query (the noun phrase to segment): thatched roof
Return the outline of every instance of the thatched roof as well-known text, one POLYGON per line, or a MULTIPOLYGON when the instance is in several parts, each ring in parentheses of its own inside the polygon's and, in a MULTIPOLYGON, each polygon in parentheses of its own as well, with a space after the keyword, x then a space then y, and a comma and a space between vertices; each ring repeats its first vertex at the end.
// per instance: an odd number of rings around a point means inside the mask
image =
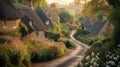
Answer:
POLYGON ((42 21, 39 17, 32 9, 25 5, 17 4, 15 4, 15 7, 25 16, 23 17, 22 18, 22 22, 28 26, 29 30, 39 31, 43 31, 47 29, 43 22, 42 21), (30 21, 32 21, 32 25, 31 26, 30 21))
POLYGON ((99 19, 97 19, 92 27, 91 26, 90 33, 97 35, 98 33, 99 35, 99 33, 106 23, 107 22, 99 19))
POLYGON ((59 17, 54 8, 49 8, 46 13, 46 14, 50 19, 52 22, 59 22, 59 17))
POLYGON ((81 21, 81 22, 85 28, 89 31, 91 30, 89 29, 93 26, 90 24, 90 20, 89 17, 84 17, 81 21))
POLYGON ((22 15, 18 13, 21 13, 13 6, 9 0, 0 0, 0 19, 14 19, 22 17, 20 16, 22 15))
POLYGON ((37 14, 41 19, 48 28, 53 28, 53 26, 50 20, 46 15, 43 10, 42 10, 40 6, 38 6, 35 10, 35 11, 37 14), (47 22, 49 23, 46 23, 47 22))

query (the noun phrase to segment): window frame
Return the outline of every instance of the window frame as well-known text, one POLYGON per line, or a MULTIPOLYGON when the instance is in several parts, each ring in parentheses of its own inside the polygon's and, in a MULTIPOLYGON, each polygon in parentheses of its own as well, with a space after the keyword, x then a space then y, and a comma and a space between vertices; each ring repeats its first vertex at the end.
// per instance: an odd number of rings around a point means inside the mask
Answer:
POLYGON ((4 20, 3 23, 3 28, 7 28, 7 20, 4 20))
POLYGON ((17 21, 15 20, 14 19, 13 28, 16 28, 17 26, 17 21))

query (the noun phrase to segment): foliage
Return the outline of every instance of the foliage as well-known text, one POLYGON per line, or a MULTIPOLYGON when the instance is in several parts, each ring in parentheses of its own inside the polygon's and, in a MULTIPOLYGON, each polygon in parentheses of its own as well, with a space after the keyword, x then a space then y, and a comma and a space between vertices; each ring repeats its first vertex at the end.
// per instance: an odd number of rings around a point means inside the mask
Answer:
POLYGON ((106 14, 110 13, 111 7, 107 4, 106 0, 102 1, 103 0, 99 1, 101 0, 93 0, 89 1, 86 5, 85 3, 84 7, 82 11, 82 14, 85 16, 98 16, 96 15, 100 12, 104 12, 102 13, 106 14), (86 9, 87 9, 87 10, 86 11, 86 9))
POLYGON ((95 54, 93 51, 92 54, 85 57, 84 60, 84 67, 88 67, 92 66, 95 67, 119 67, 120 65, 120 55, 112 52, 107 52, 103 58, 102 58, 98 55, 101 55, 99 53, 95 54))
POLYGON ((26 49, 24 48, 26 47, 19 47, 19 49, 14 45, 6 43, 4 44, 0 44, 0 66, 3 67, 30 67, 30 57, 26 49))
MULTIPOLYGON (((54 29, 52 30, 47 30, 45 35, 47 38, 55 40, 55 39, 50 37, 52 37, 51 35, 53 35, 54 38, 54 35, 56 36, 57 35, 55 34, 60 35, 58 36, 57 36, 59 40, 59 36, 60 37, 62 36, 63 37, 69 37, 69 35, 68 35, 70 32, 70 26, 69 28, 66 24, 62 23, 53 23, 54 29)), ((57 41, 57 40, 56 39, 56 41, 57 41)))
POLYGON ((63 42, 67 48, 71 49, 75 49, 76 47, 76 46, 72 41, 68 40, 64 40, 63 42))
POLYGON ((78 29, 75 35, 74 35, 76 39, 88 45, 90 45, 90 46, 95 44, 95 42, 99 42, 104 40, 106 38, 102 36, 93 36, 88 34, 88 32, 84 30, 78 29))
MULTIPOLYGON (((33 1, 33 5, 35 9, 37 6, 41 6, 41 7, 44 11, 48 9, 48 5, 46 1, 44 0, 31 0, 33 1)), ((26 4, 27 6, 28 2, 27 4, 28 0, 9 0, 13 3, 14 3, 26 4)))
POLYGON ((34 62, 41 62, 46 61, 59 57, 63 56, 65 54, 66 46, 65 48, 64 44, 56 43, 49 40, 46 40, 46 42, 43 38, 44 41, 39 42, 35 43, 35 41, 32 41, 33 44, 31 44, 31 41, 26 42, 26 43, 28 46, 29 52, 31 55, 31 61, 34 62))
POLYGON ((70 27, 63 23, 60 24, 61 29, 61 33, 66 37, 69 37, 70 31, 70 27))
POLYGON ((17 37, 23 37, 27 35, 28 34, 28 30, 26 26, 27 25, 25 25, 22 23, 20 23, 18 28, 10 30, 4 30, 0 32, 0 35, 7 35, 17 37))
POLYGON ((5 38, 0 38, 0 44, 5 43, 10 43, 10 40, 4 39, 5 38))
POLYGON ((73 21, 73 17, 69 12, 63 11, 65 12, 61 12, 59 15, 61 24, 62 23, 72 23, 73 21))
POLYGON ((113 23, 114 27, 113 36, 112 35, 113 40, 113 44, 115 44, 115 48, 120 42, 120 36, 119 38, 120 31, 119 27, 120 29, 120 23, 119 25, 120 19, 120 1, 118 0, 115 1, 111 0, 107 0, 109 4, 113 6, 113 9, 109 17, 109 20, 113 23))
POLYGON ((41 51, 34 51, 34 54, 31 60, 33 61, 31 62, 35 62, 46 61, 59 57, 64 55, 64 52, 62 48, 59 48, 55 46, 52 46, 48 48, 42 48, 41 51))
POLYGON ((21 36, 21 33, 19 33, 19 28, 15 28, 17 29, 7 30, 0 31, 0 34, 1 36, 4 35, 14 36, 19 37, 21 36))
POLYGON ((120 8, 120 1, 118 0, 107 0, 109 4, 113 6, 115 8, 120 8))
POLYGON ((37 6, 41 6, 41 7, 45 12, 47 10, 49 6, 48 5, 46 1, 47 0, 33 0, 33 4, 35 9, 37 6))
POLYGON ((19 32, 21 33, 21 37, 23 37, 27 35, 28 33, 28 29, 26 25, 21 22, 19 25, 19 32))
POLYGON ((60 39, 60 34, 55 33, 51 32, 47 32, 46 30, 45 35, 45 37, 52 40, 57 41, 58 41, 59 37, 60 39))

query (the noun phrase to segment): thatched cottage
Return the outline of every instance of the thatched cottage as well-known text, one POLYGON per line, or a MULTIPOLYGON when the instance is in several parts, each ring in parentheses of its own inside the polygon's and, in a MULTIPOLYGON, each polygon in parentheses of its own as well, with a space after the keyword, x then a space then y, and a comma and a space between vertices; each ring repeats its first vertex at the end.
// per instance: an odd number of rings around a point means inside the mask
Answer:
POLYGON ((48 9, 46 13, 46 14, 53 24, 54 22, 58 23, 60 19, 57 12, 56 11, 56 7, 52 7, 48 9))
POLYGON ((38 38, 41 37, 39 38, 44 37, 44 31, 47 29, 43 22, 35 12, 29 7, 25 5, 17 4, 15 4, 15 6, 17 9, 18 10, 24 15, 25 16, 23 16, 21 21, 28 27, 29 31, 29 36, 28 34, 29 38, 34 39, 38 38))
POLYGON ((89 17, 84 17, 81 21, 81 25, 82 23, 84 27, 90 34, 95 35, 109 36, 112 35, 113 29, 114 28, 112 24, 107 21, 107 20, 103 18, 104 19, 95 19, 93 24, 90 23, 90 21, 89 17))
POLYGON ((0 31, 5 30, 10 30, 18 27, 20 22, 21 16, 20 12, 11 4, 9 0, 0 0, 0 31))
POLYGON ((36 13, 39 17, 44 23, 47 27, 48 28, 52 29, 53 27, 53 26, 50 19, 49 19, 45 13, 41 8, 39 5, 35 10, 36 13))

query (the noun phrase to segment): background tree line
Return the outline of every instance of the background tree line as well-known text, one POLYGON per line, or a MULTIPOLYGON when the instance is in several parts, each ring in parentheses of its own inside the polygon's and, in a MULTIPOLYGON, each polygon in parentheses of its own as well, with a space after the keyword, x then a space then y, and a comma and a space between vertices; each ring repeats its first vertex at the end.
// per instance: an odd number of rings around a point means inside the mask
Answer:
MULTIPOLYGON (((33 7, 36 8, 37 6, 41 6, 42 9, 45 10, 48 8, 48 4, 47 4, 46 0, 33 0, 33 7)), ((9 0, 13 3, 18 3, 27 5, 28 0, 9 0)))

